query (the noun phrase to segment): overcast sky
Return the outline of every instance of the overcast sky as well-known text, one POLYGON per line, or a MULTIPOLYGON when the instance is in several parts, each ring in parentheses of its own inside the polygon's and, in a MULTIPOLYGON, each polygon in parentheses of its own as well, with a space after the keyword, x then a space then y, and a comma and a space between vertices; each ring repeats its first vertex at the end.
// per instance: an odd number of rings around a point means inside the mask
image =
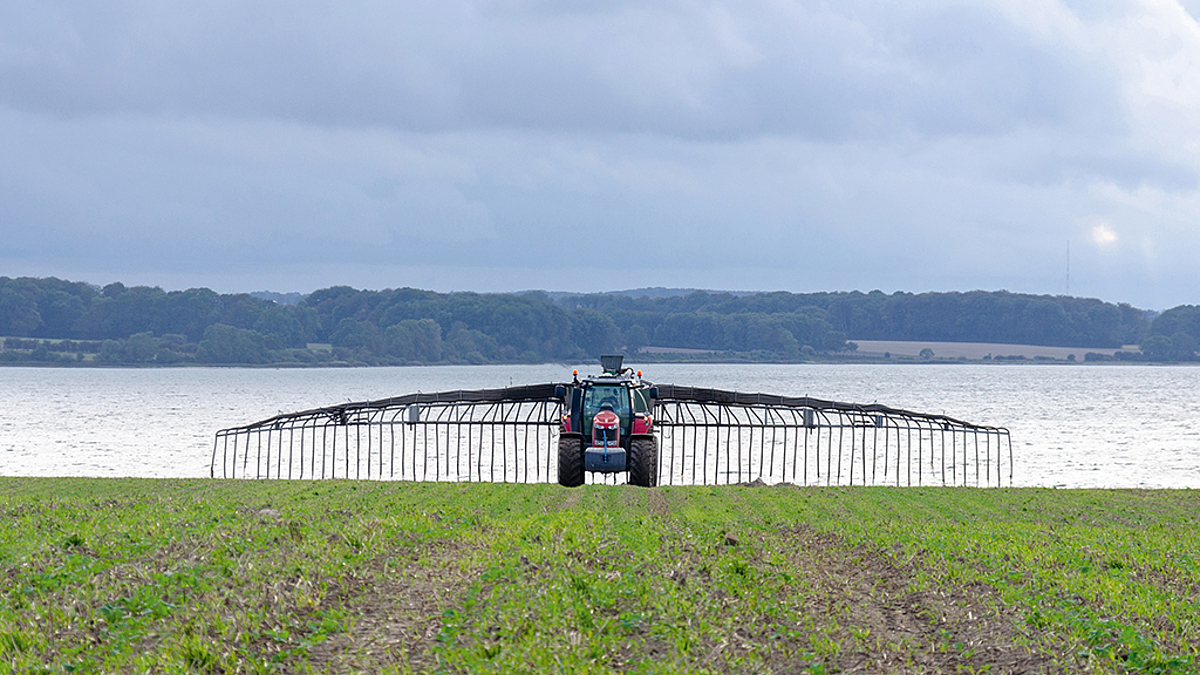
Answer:
POLYGON ((296 2, 223 0, 202 3, 10 1, 0 5, 0 273, 223 291, 309 291, 332 285, 496 291, 531 289, 590 291, 656 286, 749 290, 999 290, 1059 294, 1069 293, 1156 309, 1200 302, 1200 0, 907 2, 671 1, 296 2))

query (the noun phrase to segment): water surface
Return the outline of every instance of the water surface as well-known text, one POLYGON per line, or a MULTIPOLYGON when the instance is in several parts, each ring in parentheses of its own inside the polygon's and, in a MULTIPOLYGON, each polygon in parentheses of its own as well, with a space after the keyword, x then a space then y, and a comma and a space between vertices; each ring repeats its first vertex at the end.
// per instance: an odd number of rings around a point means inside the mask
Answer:
MULTIPOLYGON (((1200 487, 1200 368, 1180 366, 916 365, 769 365, 657 364, 642 366, 648 379, 658 382, 892 405, 1010 429, 1015 457, 1014 485, 1022 486, 1109 487, 1200 487)), ((480 388, 569 380, 572 368, 593 372, 594 366, 538 365, 534 366, 463 366, 345 369, 268 369, 228 368, 124 369, 2 368, 0 376, 0 475, 186 477, 208 476, 214 431, 290 411, 414 392, 480 388)))

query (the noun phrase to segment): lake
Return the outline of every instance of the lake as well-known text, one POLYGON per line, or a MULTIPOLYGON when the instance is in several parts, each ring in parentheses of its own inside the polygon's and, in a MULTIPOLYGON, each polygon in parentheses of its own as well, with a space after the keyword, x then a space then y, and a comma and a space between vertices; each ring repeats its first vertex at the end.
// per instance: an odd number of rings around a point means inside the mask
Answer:
MULTIPOLYGON (((1009 428, 1015 459, 1013 484, 1019 486, 1200 488, 1200 368, 1181 366, 1075 365, 784 365, 656 364, 637 366, 654 382, 882 404, 1009 428)), ((569 380, 572 368, 597 373, 598 365, 526 365, 339 369, 180 368, 176 369, 0 368, 0 476, 208 477, 215 431, 284 412, 415 392, 484 388, 569 380)))

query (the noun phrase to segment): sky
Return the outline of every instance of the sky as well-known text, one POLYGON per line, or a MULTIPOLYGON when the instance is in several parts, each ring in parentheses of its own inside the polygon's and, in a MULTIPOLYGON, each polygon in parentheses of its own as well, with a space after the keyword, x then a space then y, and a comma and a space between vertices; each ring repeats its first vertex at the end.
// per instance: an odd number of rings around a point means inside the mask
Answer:
POLYGON ((215 0, 211 2, 14 0, 0 4, 0 275, 237 291, 307 292, 330 286, 500 292, 534 289, 589 292, 654 286, 739 290, 915 292, 989 290, 1085 296, 1159 310, 1200 300, 1200 0, 1014 0, 879 2, 536 0, 402 2, 363 0, 332 3, 215 0))

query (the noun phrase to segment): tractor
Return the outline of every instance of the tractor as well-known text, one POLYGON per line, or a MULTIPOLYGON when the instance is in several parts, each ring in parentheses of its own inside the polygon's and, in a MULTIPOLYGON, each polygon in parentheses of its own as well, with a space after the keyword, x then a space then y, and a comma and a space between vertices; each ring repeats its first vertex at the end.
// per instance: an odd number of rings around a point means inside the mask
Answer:
POLYGON ((658 393, 657 388, 642 381, 640 371, 635 374, 630 368, 622 368, 623 356, 601 356, 603 372, 600 376, 588 376, 581 380, 575 370, 572 384, 557 386, 555 394, 564 403, 558 449, 558 481, 562 486, 577 487, 584 483, 585 472, 610 473, 628 472, 628 483, 644 487, 655 487, 658 480, 658 447, 652 428, 658 393))

